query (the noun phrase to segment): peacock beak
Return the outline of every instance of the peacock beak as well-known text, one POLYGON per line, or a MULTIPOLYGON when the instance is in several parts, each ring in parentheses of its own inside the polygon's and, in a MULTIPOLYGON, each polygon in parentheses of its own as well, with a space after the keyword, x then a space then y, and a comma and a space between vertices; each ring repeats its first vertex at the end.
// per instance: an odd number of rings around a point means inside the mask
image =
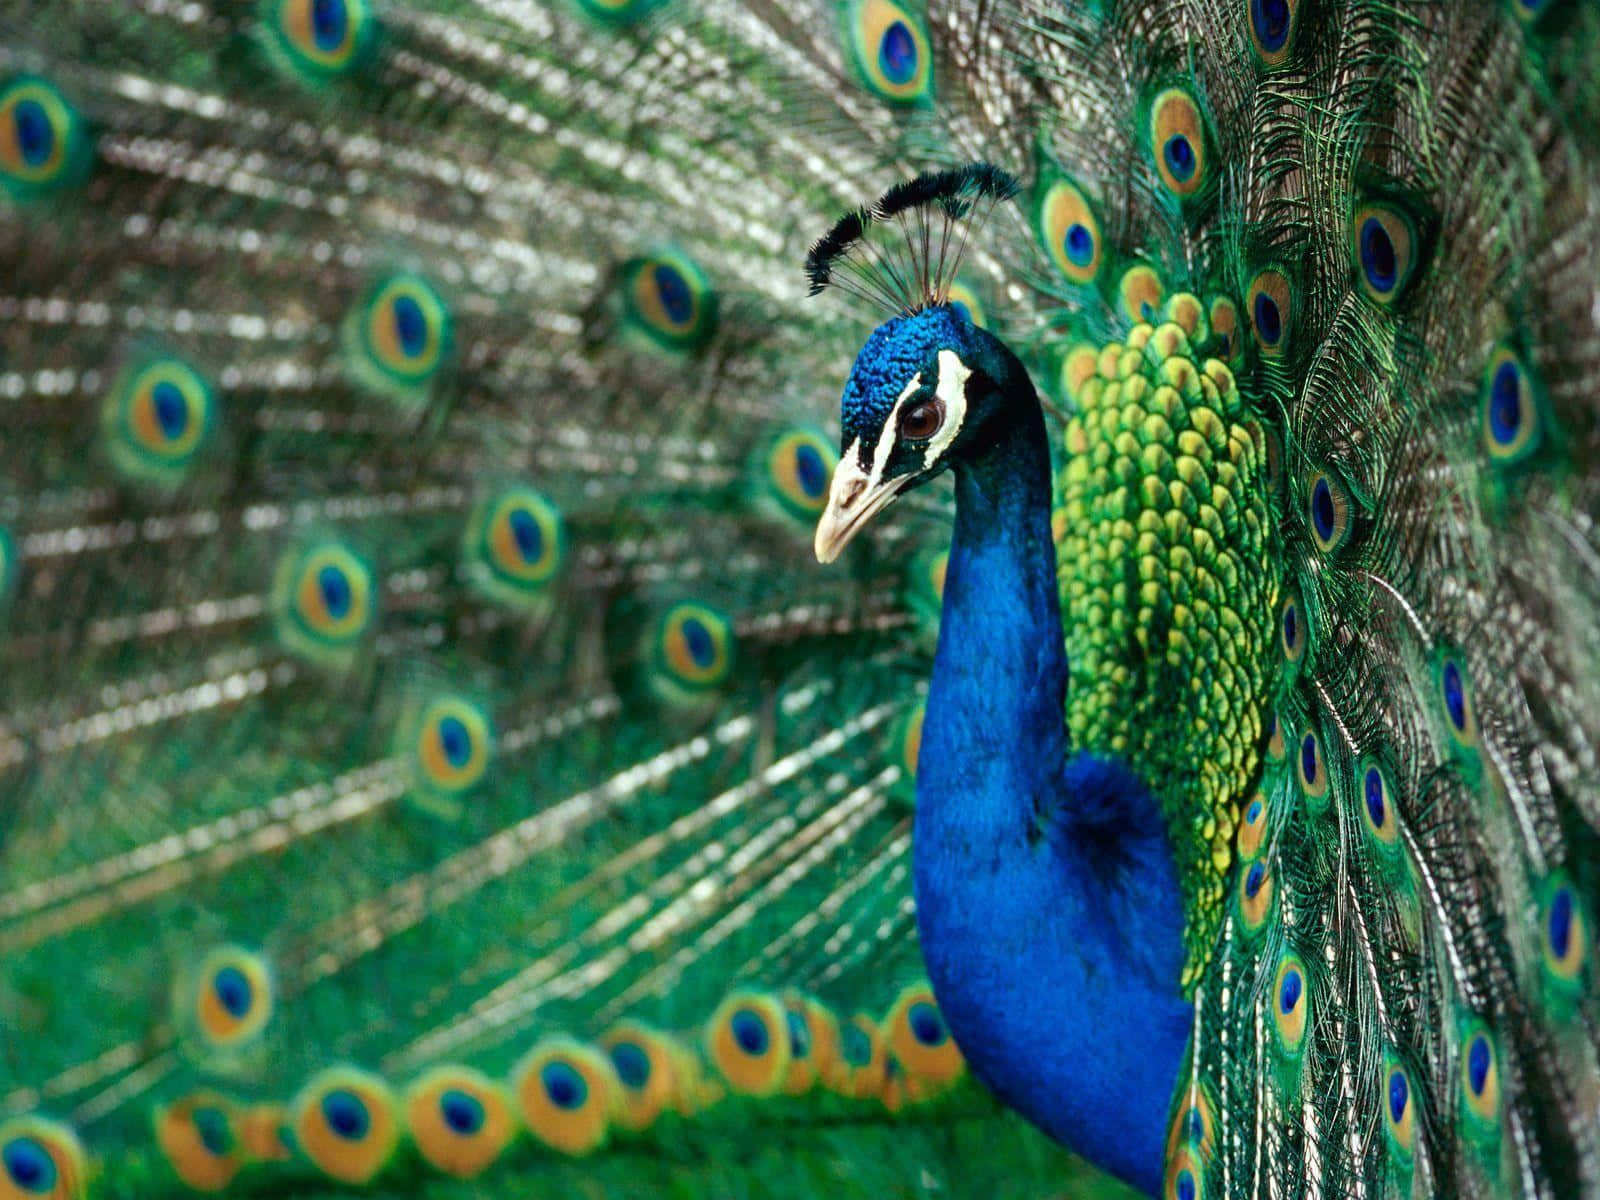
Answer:
POLYGON ((860 467, 853 447, 841 459, 833 475, 827 505, 817 525, 814 546, 818 561, 825 564, 834 561, 853 537, 879 512, 887 506, 910 480, 908 476, 876 481, 860 467))

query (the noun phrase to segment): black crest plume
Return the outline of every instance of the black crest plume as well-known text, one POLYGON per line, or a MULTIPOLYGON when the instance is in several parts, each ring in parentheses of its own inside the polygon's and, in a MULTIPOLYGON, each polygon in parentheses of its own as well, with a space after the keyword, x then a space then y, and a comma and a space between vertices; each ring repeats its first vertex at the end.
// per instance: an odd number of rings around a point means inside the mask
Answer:
POLYGON ((926 173, 891 187, 870 205, 846 214, 810 248, 804 267, 814 296, 830 285, 901 315, 946 302, 974 227, 981 225, 996 205, 1017 195, 1020 186, 1014 176, 986 162, 926 173), (873 236, 891 227, 899 236, 873 236))

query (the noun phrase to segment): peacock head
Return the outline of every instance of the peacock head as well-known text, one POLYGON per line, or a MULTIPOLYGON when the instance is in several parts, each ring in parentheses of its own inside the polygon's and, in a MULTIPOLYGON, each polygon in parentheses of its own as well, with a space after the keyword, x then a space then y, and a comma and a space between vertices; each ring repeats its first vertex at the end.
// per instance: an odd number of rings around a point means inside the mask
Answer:
POLYGON ((1021 365, 998 338, 971 323, 958 307, 944 303, 891 319, 873 331, 855 361, 841 400, 841 458, 832 479, 827 505, 815 531, 815 552, 820 562, 833 562, 856 533, 901 494, 941 474, 975 445, 981 445, 1005 409, 1008 386, 1021 365))
POLYGON ((855 360, 841 402, 841 457, 814 540, 818 560, 832 562, 856 533, 902 493, 942 473, 987 436, 1006 406, 1005 397, 1027 373, 1001 341, 971 321, 965 306, 950 302, 958 268, 974 231, 996 205, 1018 194, 1016 178, 989 164, 979 163, 928 173, 892 187, 869 206, 843 216, 811 249, 805 265, 813 296, 830 285, 897 314, 874 330, 855 360))

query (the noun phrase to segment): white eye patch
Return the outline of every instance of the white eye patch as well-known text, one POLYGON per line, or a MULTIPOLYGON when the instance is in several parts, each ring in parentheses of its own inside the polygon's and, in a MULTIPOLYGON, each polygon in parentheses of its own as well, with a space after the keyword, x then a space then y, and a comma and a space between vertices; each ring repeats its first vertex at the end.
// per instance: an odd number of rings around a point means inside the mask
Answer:
POLYGON ((936 394, 944 406, 945 420, 940 429, 929 442, 925 450, 924 469, 940 460, 960 432, 967 412, 966 384, 972 373, 956 353, 949 350, 940 350, 937 357, 938 375, 936 394))

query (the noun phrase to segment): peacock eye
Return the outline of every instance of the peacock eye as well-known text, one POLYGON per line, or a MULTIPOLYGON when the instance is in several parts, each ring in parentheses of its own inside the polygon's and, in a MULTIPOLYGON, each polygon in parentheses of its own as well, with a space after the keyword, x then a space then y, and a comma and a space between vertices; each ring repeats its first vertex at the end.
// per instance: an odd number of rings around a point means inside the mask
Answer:
POLYGON ((945 420, 943 406, 936 400, 932 399, 916 403, 902 410, 898 419, 899 437, 915 441, 927 440, 937 434, 945 420))

